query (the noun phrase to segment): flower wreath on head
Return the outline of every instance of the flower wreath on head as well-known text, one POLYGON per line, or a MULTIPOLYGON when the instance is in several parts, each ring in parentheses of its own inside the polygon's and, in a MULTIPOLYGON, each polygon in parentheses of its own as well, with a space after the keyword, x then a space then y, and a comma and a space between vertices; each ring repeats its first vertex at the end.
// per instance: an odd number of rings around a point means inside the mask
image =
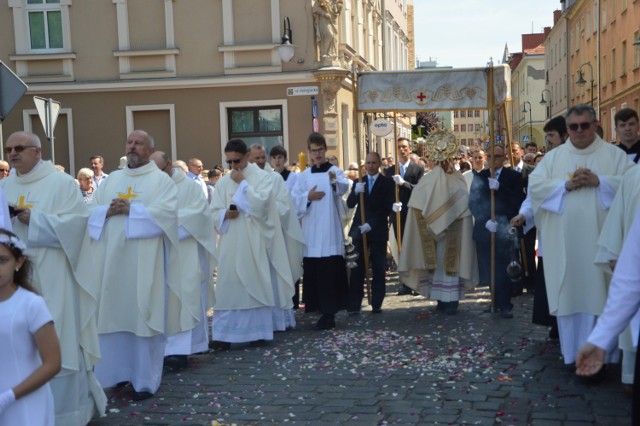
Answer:
POLYGON ((18 237, 5 234, 0 234, 0 244, 19 249, 19 250, 23 253, 23 255, 27 248, 26 246, 18 237))

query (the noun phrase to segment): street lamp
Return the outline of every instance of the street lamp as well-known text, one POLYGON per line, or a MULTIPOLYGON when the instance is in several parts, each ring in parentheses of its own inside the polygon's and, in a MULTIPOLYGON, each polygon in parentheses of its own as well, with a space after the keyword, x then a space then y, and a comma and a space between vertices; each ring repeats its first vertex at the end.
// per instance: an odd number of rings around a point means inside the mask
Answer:
POLYGON ((576 84, 580 85, 584 85, 587 81, 584 78, 582 69, 586 64, 590 70, 590 74, 591 78, 590 80, 591 94, 591 105, 593 108, 594 94, 594 82, 593 69, 590 63, 588 62, 583 64, 582 64, 579 69, 579 77, 577 81, 576 80, 576 84))
POLYGON ((543 89, 541 96, 540 105, 545 105, 546 113, 546 118, 550 118, 551 114, 552 101, 550 89, 543 89), (548 92, 548 96, 549 100, 547 101, 544 96, 544 92, 548 92), (549 103, 549 105, 548 106, 545 104, 549 103))
POLYGON ((530 141, 533 141, 532 130, 532 107, 530 102, 526 100, 523 104, 523 108, 522 112, 524 113, 529 112, 529 125, 530 131, 529 133, 530 141), (527 106, 528 104, 528 108, 527 110, 527 106))

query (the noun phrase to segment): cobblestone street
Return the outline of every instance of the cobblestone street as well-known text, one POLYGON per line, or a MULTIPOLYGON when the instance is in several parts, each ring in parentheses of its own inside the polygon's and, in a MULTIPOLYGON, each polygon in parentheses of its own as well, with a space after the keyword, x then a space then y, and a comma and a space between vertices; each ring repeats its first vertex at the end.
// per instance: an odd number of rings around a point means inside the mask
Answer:
POLYGON ((130 401, 131 387, 108 392, 110 399, 106 417, 91 422, 92 426, 123 425, 308 424, 384 425, 388 424, 561 425, 625 425, 630 423, 631 397, 622 391, 619 366, 610 366, 603 381, 594 383, 575 377, 572 369, 562 363, 558 342, 547 338, 547 329, 530 323, 532 296, 525 295, 513 299, 515 319, 503 319, 498 314, 484 313, 489 303, 488 290, 482 288, 468 294, 455 316, 435 312, 435 303, 418 296, 396 296, 396 286, 391 280, 381 315, 372 315, 367 308, 358 316, 337 315, 337 329, 320 332, 311 329, 317 316, 297 312, 297 329, 277 334, 273 342, 261 348, 235 344, 231 351, 192 356, 188 368, 180 371, 165 370, 162 385, 154 398, 138 403, 130 401))

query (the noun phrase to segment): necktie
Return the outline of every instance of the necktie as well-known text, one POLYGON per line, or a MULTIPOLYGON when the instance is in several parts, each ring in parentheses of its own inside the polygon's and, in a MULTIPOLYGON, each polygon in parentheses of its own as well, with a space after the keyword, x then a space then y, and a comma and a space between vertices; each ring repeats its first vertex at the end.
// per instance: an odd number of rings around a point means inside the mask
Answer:
POLYGON ((516 166, 515 171, 520 172, 521 170, 522 169, 518 166, 516 166))
POLYGON ((371 193, 374 182, 374 180, 372 176, 369 176, 369 181, 368 190, 369 194, 371 193))
POLYGON ((404 177, 406 169, 406 166, 403 164, 401 164, 400 170, 401 174, 401 177, 405 178, 404 177))

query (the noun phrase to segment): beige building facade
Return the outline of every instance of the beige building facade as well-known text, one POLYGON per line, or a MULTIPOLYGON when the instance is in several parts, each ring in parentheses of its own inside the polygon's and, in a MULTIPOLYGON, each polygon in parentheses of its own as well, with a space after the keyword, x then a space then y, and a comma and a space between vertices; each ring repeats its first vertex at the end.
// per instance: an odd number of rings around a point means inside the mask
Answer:
POLYGON ((173 159, 201 158, 207 169, 223 162, 223 146, 234 136, 270 147, 281 143, 289 152, 289 163, 297 161, 298 153, 306 151, 306 136, 315 129, 325 134, 332 154, 337 155, 343 165, 355 159, 351 70, 408 69, 408 45, 407 0, 194 0, 179 2, 171 0, 0 0, 0 59, 29 85, 29 91, 3 123, 4 136, 24 128, 42 136, 45 159, 50 151, 32 99, 35 95, 60 101, 62 106, 55 131, 55 160, 71 173, 88 165, 91 155, 104 155, 106 171, 115 169, 122 154, 127 135, 134 129, 147 129, 155 138, 157 148, 167 151, 173 159), (287 62, 280 57, 286 17, 289 21, 293 54, 287 62), (326 9, 331 19, 321 19, 326 9))

